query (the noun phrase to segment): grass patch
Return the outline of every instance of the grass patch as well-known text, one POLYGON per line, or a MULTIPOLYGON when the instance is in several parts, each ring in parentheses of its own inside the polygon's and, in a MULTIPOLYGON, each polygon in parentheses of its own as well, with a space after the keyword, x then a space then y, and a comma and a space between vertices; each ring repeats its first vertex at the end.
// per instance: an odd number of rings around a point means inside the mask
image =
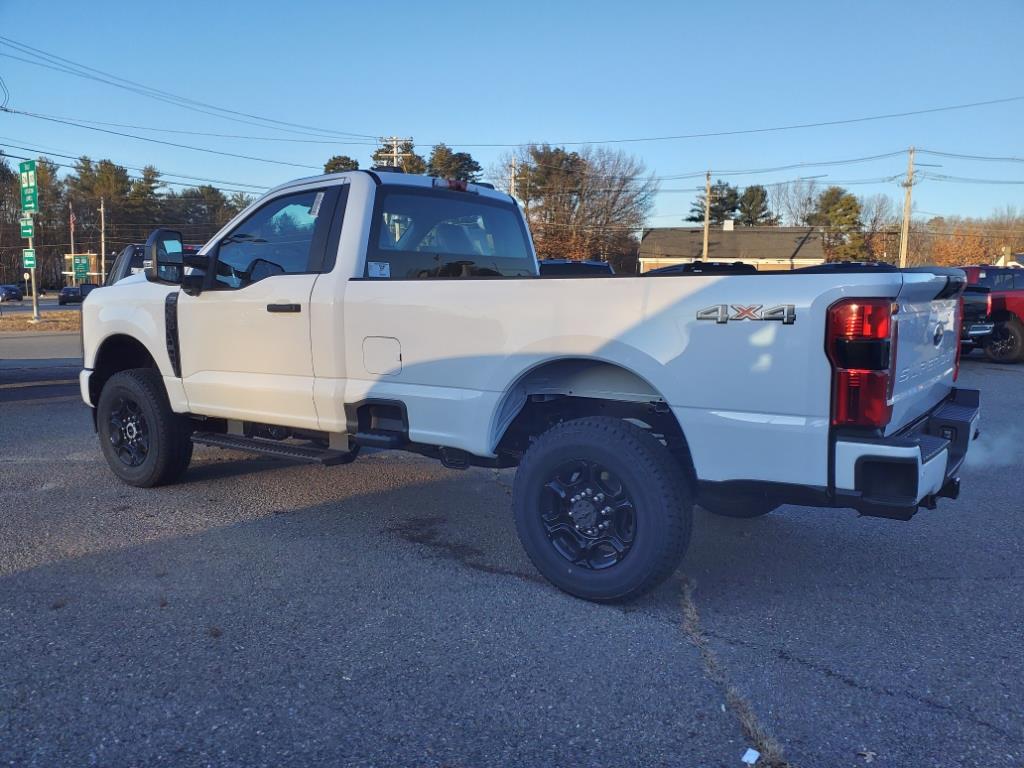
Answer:
POLYGON ((0 317, 0 331, 29 332, 58 331, 79 331, 81 326, 81 311, 57 311, 55 312, 41 312, 39 322, 32 323, 32 312, 3 313, 0 317))

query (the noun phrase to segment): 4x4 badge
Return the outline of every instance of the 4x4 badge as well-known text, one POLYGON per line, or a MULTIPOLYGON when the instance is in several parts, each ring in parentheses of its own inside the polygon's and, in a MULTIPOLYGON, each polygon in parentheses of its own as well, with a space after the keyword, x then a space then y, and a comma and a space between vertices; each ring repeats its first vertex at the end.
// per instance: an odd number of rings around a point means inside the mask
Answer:
POLYGON ((740 320, 763 321, 779 321, 785 324, 794 324, 796 317, 795 306, 791 304, 783 305, 776 305, 763 310, 763 305, 733 305, 721 304, 707 307, 697 311, 696 320, 712 320, 720 324, 740 320))

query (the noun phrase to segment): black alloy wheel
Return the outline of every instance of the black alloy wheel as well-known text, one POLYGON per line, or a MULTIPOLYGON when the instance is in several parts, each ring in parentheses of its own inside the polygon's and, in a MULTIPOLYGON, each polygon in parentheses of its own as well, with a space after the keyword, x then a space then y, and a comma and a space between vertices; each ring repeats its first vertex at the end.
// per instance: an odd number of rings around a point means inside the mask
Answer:
POLYGON ((137 467, 143 464, 148 454, 150 441, 149 428, 141 408, 135 400, 125 395, 115 399, 110 412, 108 438, 118 458, 128 467, 137 467))
POLYGON ((638 425, 613 417, 593 416, 561 422, 536 437, 519 464, 514 484, 513 507, 519 540, 536 568, 555 586, 577 597, 598 602, 617 602, 632 599, 656 587, 675 570, 686 549, 690 534, 693 503, 686 470, 662 439, 638 425))
POLYGON ((569 461, 556 468, 545 486, 547 493, 539 512, 548 539, 557 552, 569 562, 580 567, 596 570, 612 567, 622 561, 629 553, 636 535, 637 519, 634 502, 620 479, 610 470, 598 462, 580 458, 569 461))

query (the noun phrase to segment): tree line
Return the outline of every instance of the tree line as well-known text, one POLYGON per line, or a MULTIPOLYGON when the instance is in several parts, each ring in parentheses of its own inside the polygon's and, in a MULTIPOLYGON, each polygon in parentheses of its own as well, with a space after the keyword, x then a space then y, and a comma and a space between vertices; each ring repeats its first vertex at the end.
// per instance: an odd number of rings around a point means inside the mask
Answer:
MULTIPOLYGON (((819 229, 827 259, 831 261, 864 260, 897 263, 902 220, 902 206, 885 194, 859 197, 840 186, 819 187, 813 179, 766 186, 752 185, 742 189, 720 179, 711 186, 710 222, 718 226, 730 219, 740 226, 807 226, 819 229)), ((926 220, 912 218, 908 243, 908 263, 912 265, 934 264, 944 266, 990 263, 1002 255, 1024 252, 1024 216, 1010 206, 987 217, 978 218, 933 216, 926 220)), ((687 222, 704 222, 705 194, 699 194, 694 201, 687 222)))
MULTIPOLYGON (((35 223, 33 244, 36 253, 37 278, 43 287, 54 288, 66 283, 62 272, 69 268, 63 256, 72 251, 72 213, 74 217, 74 250, 78 253, 100 253, 100 212, 101 198, 105 210, 108 269, 111 257, 129 244, 142 243, 155 227, 165 225, 180 230, 188 243, 202 244, 253 199, 250 195, 240 192, 228 194, 211 185, 201 185, 176 191, 167 189, 159 171, 153 166, 146 166, 139 176, 131 176, 127 169, 108 160, 95 161, 82 156, 64 177, 58 175, 59 166, 42 156, 36 161, 40 209, 34 216, 35 223)), ((0 155, 0 282, 13 283, 22 279, 21 251, 28 243, 20 237, 18 222, 21 217, 20 183, 16 165, 0 155)))
MULTIPOLYGON (((599 259, 610 260, 619 272, 635 272, 639 234, 651 212, 659 183, 638 158, 620 150, 589 146, 578 150, 544 144, 526 145, 503 157, 486 174, 475 158, 439 142, 424 157, 410 141, 397 145, 397 164, 406 172, 476 182, 486 177, 499 188, 512 192, 523 206, 540 258, 599 259)), ((38 277, 42 285, 50 288, 64 284, 65 255, 71 251, 71 210, 75 215, 74 250, 100 253, 100 199, 106 210, 107 261, 127 244, 144 242, 150 231, 160 225, 181 229, 187 242, 202 244, 254 199, 244 192, 227 193, 209 184, 172 190, 156 167, 149 165, 138 176, 109 160, 95 161, 83 155, 62 178, 58 165, 43 157, 36 162, 41 210, 34 216, 38 277)), ((901 208, 886 194, 860 198, 840 186, 819 187, 814 180, 741 188, 719 179, 711 187, 710 222, 717 226, 730 219, 740 226, 809 226, 819 229, 828 259, 897 261, 901 208)), ((1024 216, 1008 207, 987 218, 936 217, 912 223, 909 245, 909 263, 951 265, 994 261, 1002 252, 1024 252, 1024 216)), ((0 155, 0 282, 16 282, 21 276, 21 250, 28 244, 19 236, 20 194, 16 162, 0 155)), ((359 161, 343 154, 327 159, 324 173, 359 169, 359 161)), ((370 159, 373 167, 395 162, 396 148, 386 142, 377 148, 370 159)), ((698 225, 704 221, 705 200, 703 192, 694 199, 687 221, 698 225)))

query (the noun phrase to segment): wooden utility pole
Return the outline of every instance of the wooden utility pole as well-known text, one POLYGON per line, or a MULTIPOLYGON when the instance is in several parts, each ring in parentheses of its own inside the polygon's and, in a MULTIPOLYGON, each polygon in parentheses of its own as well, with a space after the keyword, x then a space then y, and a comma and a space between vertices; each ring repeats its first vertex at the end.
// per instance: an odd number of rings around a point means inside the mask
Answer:
POLYGON ((904 269, 907 265, 907 258, 910 226, 912 202, 912 188, 914 181, 914 158, 915 152, 914 147, 910 147, 909 151, 907 176, 903 184, 905 188, 905 194, 899 254, 899 267, 904 269))
POLYGON ((704 224, 703 239, 702 260, 706 261, 708 259, 709 243, 710 214, 711 196, 711 172, 709 169, 706 174, 705 199, 704 224))
POLYGON ((101 225, 100 263, 101 275, 101 279, 100 286, 105 285, 105 261, 106 257, 105 242, 105 202, 103 197, 101 197, 100 213, 101 225))
POLYGON ((509 195, 514 198, 516 198, 516 158, 514 154, 511 159, 511 164, 509 186, 509 195))

